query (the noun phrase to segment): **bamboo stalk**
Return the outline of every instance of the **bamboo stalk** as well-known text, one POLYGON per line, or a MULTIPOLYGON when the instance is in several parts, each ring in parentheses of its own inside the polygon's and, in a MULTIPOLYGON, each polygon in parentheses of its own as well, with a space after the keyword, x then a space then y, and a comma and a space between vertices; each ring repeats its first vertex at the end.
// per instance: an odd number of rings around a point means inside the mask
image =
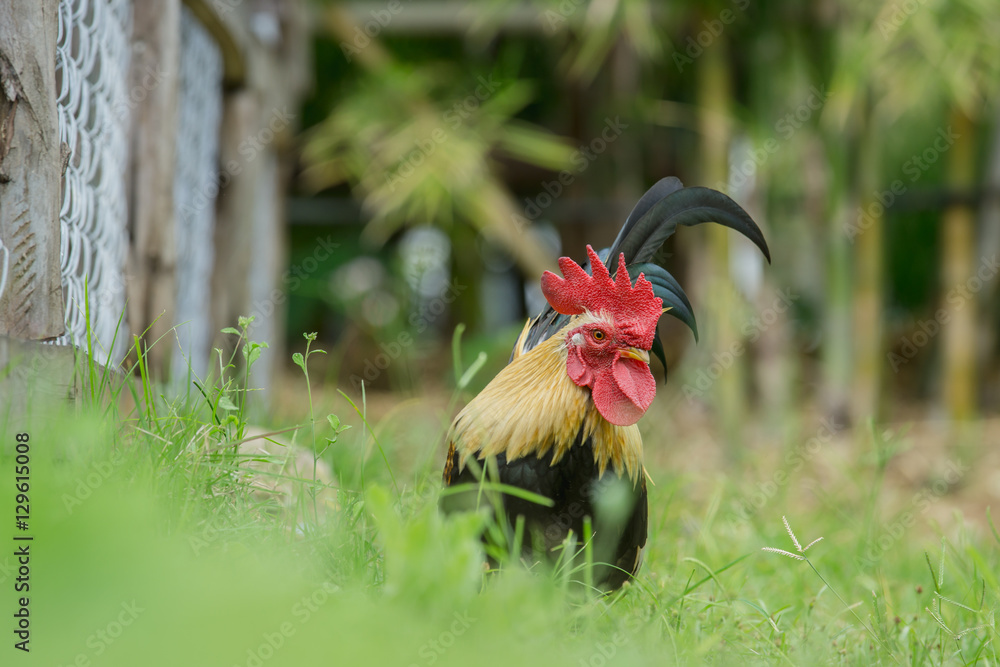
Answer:
MULTIPOLYGON (((950 418, 956 422, 974 418, 976 411, 976 354, 977 298, 960 293, 961 303, 956 305, 947 301, 941 305, 952 315, 943 325, 943 376, 941 400, 950 418)), ((975 253, 975 225, 974 210, 965 202, 956 202, 945 210, 942 223, 942 266, 943 294, 948 295, 954 287, 965 284, 975 275, 977 268, 975 253)), ((949 182, 954 191, 964 193, 970 191, 974 184, 974 127, 970 118, 957 107, 952 113, 952 123, 957 137, 949 152, 949 182)))
MULTIPOLYGON (((708 338, 713 352, 712 359, 724 359, 732 364, 721 372, 714 386, 714 395, 727 439, 734 445, 733 452, 739 452, 740 429, 747 411, 744 387, 747 375, 745 359, 742 355, 731 354, 739 342, 739 333, 734 319, 740 308, 729 274, 729 230, 721 226, 711 225, 706 227, 708 247, 707 275, 708 285, 707 293, 711 311, 712 333, 708 338)), ((728 181, 728 153, 731 133, 729 123, 722 120, 728 118, 732 99, 732 74, 730 70, 725 40, 720 37, 702 56, 698 70, 698 83, 701 173, 705 184, 724 183, 728 181)))
POLYGON ((885 211, 884 206, 875 198, 881 183, 881 158, 876 119, 871 114, 865 121, 859 155, 858 175, 861 209, 864 213, 866 227, 854 240, 853 303, 853 369, 851 403, 851 415, 856 424, 872 417, 879 419, 882 411, 881 391, 882 385, 882 371, 885 361, 883 337, 883 287, 884 279, 883 242, 885 211))

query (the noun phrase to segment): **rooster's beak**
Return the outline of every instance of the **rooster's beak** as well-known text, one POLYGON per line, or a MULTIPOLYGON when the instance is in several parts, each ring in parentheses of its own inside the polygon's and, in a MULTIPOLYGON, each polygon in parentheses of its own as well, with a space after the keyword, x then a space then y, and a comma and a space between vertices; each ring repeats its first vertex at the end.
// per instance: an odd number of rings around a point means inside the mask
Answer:
POLYGON ((634 347, 631 347, 620 350, 620 357, 634 359, 642 362, 648 365, 650 360, 648 351, 634 347))

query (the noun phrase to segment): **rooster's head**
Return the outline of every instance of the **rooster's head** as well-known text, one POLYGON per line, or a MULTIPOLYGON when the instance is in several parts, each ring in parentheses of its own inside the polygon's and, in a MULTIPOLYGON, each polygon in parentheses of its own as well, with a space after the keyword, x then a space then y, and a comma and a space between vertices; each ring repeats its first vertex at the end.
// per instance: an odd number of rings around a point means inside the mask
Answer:
POLYGON ((571 321, 566 337, 568 375, 577 386, 590 388, 596 408, 608 422, 622 426, 635 424, 646 411, 655 396, 655 382, 649 367, 649 354, 656 332, 656 326, 663 309, 663 301, 655 295, 651 284, 641 273, 633 286, 625 266, 624 256, 620 256, 614 281, 596 252, 588 244, 587 249, 593 275, 589 275, 582 267, 568 257, 559 258, 559 266, 565 278, 546 271, 541 282, 543 293, 553 308, 560 313, 579 316, 571 321))

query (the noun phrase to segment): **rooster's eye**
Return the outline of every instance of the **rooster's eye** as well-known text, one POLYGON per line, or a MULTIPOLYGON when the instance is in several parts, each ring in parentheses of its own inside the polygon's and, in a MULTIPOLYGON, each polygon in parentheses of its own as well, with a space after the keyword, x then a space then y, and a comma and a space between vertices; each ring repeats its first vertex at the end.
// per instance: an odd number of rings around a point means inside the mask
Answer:
POLYGON ((603 341, 607 335, 603 331, 599 330, 594 330, 592 334, 593 338, 597 341, 603 341))

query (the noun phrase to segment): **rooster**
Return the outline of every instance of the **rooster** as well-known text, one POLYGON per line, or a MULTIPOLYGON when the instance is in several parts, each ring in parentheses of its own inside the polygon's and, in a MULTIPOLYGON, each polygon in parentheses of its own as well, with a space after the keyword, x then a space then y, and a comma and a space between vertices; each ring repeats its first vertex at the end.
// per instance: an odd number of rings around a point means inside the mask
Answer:
MULTIPOLYGON (((588 261, 581 266, 566 256, 559 259, 562 278, 546 270, 540 284, 548 304, 536 318, 529 320, 515 343, 509 364, 457 415, 448 432, 449 448, 443 474, 445 487, 498 481, 503 518, 508 526, 522 526, 513 536, 527 558, 540 553, 554 555, 572 531, 576 541, 591 539, 594 585, 608 592, 617 589, 640 569, 647 533, 647 496, 641 437, 637 423, 654 400, 656 385, 649 366, 651 352, 665 365, 665 356, 656 331, 660 315, 665 312, 679 318, 698 336, 691 304, 675 279, 652 259, 678 225, 690 226, 713 221, 740 232, 757 245, 770 263, 770 254, 760 229, 740 206, 719 191, 698 187, 686 188, 673 177, 660 180, 638 201, 610 248, 598 253, 587 245, 588 261)), ((476 488, 448 490, 441 500, 445 511, 475 508, 481 496, 476 488)))

